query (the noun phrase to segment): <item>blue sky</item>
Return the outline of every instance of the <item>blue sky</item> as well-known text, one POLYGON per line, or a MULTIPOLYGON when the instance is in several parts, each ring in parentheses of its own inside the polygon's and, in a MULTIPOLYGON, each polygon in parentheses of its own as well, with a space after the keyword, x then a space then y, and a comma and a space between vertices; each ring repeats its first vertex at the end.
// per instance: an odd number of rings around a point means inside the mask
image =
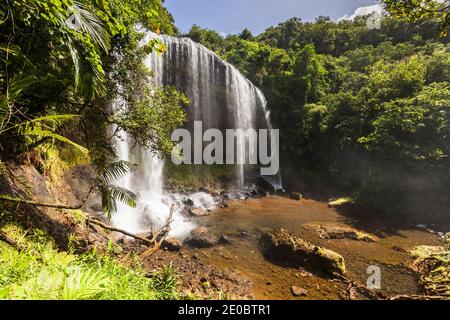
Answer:
POLYGON ((378 4, 376 0, 166 0, 165 4, 168 9, 174 16, 176 25, 184 32, 188 31, 193 24, 197 24, 203 27, 215 30, 219 32, 228 34, 233 33, 238 33, 247 27, 255 34, 263 32, 267 27, 275 25, 292 17, 298 17, 305 21, 312 21, 320 15, 329 16, 333 19, 337 19, 345 15, 351 15, 359 7, 378 4))

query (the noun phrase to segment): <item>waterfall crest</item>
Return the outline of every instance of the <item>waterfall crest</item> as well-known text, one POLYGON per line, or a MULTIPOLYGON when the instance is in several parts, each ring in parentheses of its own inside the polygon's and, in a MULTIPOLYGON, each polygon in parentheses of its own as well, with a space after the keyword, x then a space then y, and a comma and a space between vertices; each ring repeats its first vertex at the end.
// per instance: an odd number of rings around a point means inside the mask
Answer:
MULTIPOLYGON (((214 53, 203 46, 187 38, 179 38, 155 34, 148 32, 144 41, 148 42, 152 38, 158 38, 167 46, 167 52, 162 54, 152 53, 148 55, 145 61, 146 66, 154 72, 153 80, 157 86, 171 85, 188 96, 192 102, 187 111, 188 117, 186 128, 192 131, 194 121, 203 121, 203 130, 214 129, 224 130, 231 128, 248 129, 271 128, 270 115, 266 107, 266 101, 263 93, 239 72, 235 67, 221 59, 214 53)), ((120 181, 120 185, 133 191, 138 197, 137 208, 133 209, 123 205, 119 205, 119 214, 114 215, 113 222, 117 225, 132 232, 139 232, 148 231, 148 225, 163 226, 169 214, 170 201, 180 202, 179 196, 164 194, 163 185, 163 175, 164 161, 154 156, 151 151, 138 146, 134 151, 130 152, 133 141, 123 132, 122 139, 116 141, 116 149, 121 160, 128 160, 139 165, 138 170, 120 181)), ((175 213, 171 236, 185 237, 194 226, 178 209, 175 213)), ((245 163, 244 155, 248 157, 257 154, 257 145, 242 144, 238 142, 236 146, 237 163, 245 163)), ((235 189, 242 189, 246 186, 246 169, 244 164, 236 164, 235 169, 235 189)), ((274 183, 281 186, 281 182, 275 176, 274 183)), ((205 203, 214 203, 211 199, 205 203)))

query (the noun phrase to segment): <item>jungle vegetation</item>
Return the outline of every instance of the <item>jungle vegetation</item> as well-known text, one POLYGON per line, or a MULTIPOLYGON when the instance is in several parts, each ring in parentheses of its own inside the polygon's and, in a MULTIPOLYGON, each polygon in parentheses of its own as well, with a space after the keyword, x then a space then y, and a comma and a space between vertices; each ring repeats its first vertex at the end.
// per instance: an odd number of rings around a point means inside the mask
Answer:
POLYGON ((448 32, 448 8, 445 3, 435 3, 431 1, 384 1, 385 8, 392 14, 382 18, 380 29, 368 28, 367 17, 359 17, 354 20, 331 21, 328 17, 319 17, 313 22, 304 22, 297 18, 292 18, 255 36, 247 29, 236 35, 222 36, 216 32, 195 25, 185 36, 202 43, 234 65, 263 91, 267 98, 275 128, 280 128, 282 170, 287 187, 306 190, 314 186, 322 190, 327 188, 352 196, 361 204, 379 214, 412 217, 418 215, 449 218, 450 199, 446 191, 450 186, 449 138, 450 128, 450 50, 448 32))

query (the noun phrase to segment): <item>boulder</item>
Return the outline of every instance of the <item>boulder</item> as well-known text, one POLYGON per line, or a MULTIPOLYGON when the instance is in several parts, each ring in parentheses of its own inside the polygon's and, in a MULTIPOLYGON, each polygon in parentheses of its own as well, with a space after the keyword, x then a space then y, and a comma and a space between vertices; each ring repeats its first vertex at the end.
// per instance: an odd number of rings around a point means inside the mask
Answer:
POLYGON ((210 215, 211 214, 210 212, 205 210, 201 208, 190 208, 189 210, 189 214, 194 217, 198 217, 210 215))
POLYGON ((275 193, 275 188, 265 177, 261 176, 259 176, 256 181, 256 185, 259 190, 263 192, 270 193, 275 193))
POLYGON ((183 245, 181 241, 177 239, 173 238, 169 239, 164 239, 161 245, 162 248, 167 250, 170 251, 179 251, 183 245))
POLYGON ((358 241, 373 242, 377 241, 376 237, 366 233, 359 231, 348 226, 336 224, 331 224, 317 225, 314 224, 305 226, 315 231, 322 239, 349 239, 358 241))
POLYGON ((283 229, 275 229, 274 231, 262 233, 260 240, 260 247, 264 255, 268 258, 290 263, 297 267, 301 267, 305 264, 312 267, 317 267, 330 274, 338 273, 339 274, 344 274, 346 270, 344 258, 342 256, 335 252, 325 248, 317 246, 294 235, 283 229))
POLYGON ((189 237, 184 240, 184 244, 185 244, 191 247, 200 248, 206 248, 211 247, 217 244, 218 243, 218 239, 214 236, 210 234, 209 233, 207 228, 203 227, 199 227, 191 231, 191 233, 189 237))
POLYGON ((300 287, 294 286, 293 287, 292 285, 291 290, 292 295, 296 297, 305 296, 309 293, 308 292, 307 290, 300 287))
POLYGON ((222 234, 220 238, 219 239, 219 243, 222 244, 230 244, 231 242, 231 240, 229 236, 225 234, 222 234))
POLYGON ((302 199, 302 195, 301 194, 296 192, 292 192, 290 195, 290 199, 299 201, 300 200, 302 199))

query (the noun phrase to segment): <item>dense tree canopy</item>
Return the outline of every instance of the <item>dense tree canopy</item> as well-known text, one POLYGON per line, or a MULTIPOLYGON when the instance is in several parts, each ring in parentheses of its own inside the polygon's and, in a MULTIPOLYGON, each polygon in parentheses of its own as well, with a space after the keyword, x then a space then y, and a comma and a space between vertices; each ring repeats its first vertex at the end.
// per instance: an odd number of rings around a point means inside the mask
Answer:
MULTIPOLYGON (((107 0, 5 0, 0 5, 0 136, 1 158, 17 160, 24 153, 40 152, 40 157, 46 158, 49 150, 59 150, 62 145, 74 147, 83 153, 83 157, 97 166, 100 174, 118 163, 123 169, 115 172, 125 173, 127 165, 116 161, 112 138, 122 130, 127 131, 139 143, 162 155, 167 154, 171 148, 169 132, 183 123, 185 116, 183 108, 188 102, 185 96, 170 88, 151 88, 150 78, 152 74, 144 65, 144 57, 153 50, 164 51, 164 46, 154 39, 142 45, 143 33, 137 30, 139 26, 158 32, 173 34, 177 32, 172 19, 160 0, 133 0, 129 1, 107 0), (113 136, 108 131, 113 124, 117 129, 113 136), (126 108, 111 108, 118 105, 126 105, 126 108)), ((125 190, 113 189, 113 185, 102 185, 101 189, 130 204, 130 193, 125 190)), ((98 181, 107 181, 100 176, 98 181)))
MULTIPOLYGON (((359 17, 352 21, 334 22, 324 16, 312 23, 293 18, 254 37, 232 35, 225 37, 195 27, 196 40, 202 41, 204 32, 214 43, 202 42, 233 64, 262 89, 267 98, 275 126, 281 129, 282 166, 287 184, 293 186, 302 182, 317 183, 351 193, 375 210, 393 213, 423 212, 426 205, 449 206, 445 192, 450 186, 448 178, 450 146, 448 139, 450 115, 449 111, 450 51, 447 37, 440 33, 440 20, 418 18, 414 22, 385 17, 380 30, 367 28, 366 17, 359 17)), ((192 37, 192 31, 186 35, 192 37)))

